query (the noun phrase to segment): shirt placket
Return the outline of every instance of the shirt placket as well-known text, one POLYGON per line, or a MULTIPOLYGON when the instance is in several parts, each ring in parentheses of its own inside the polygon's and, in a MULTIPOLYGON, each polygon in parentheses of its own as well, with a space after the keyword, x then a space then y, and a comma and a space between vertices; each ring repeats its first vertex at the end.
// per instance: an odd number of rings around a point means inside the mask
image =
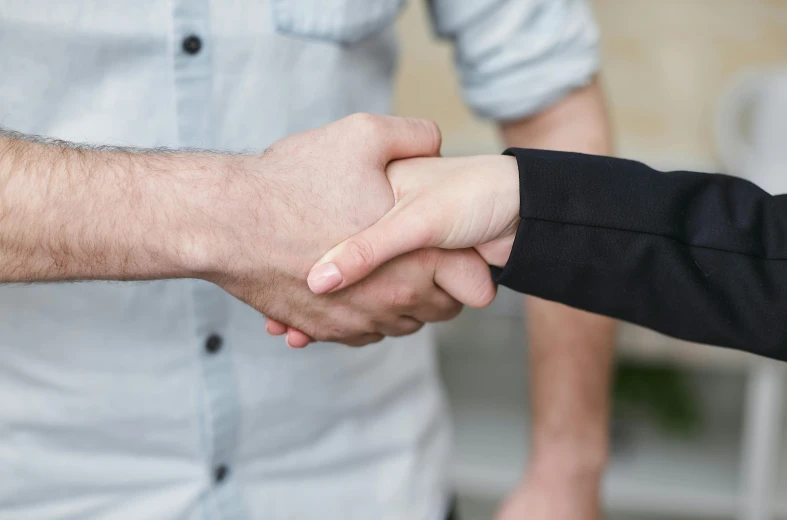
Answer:
MULTIPOLYGON (((236 472, 233 468, 240 422, 240 401, 231 358, 231 346, 225 337, 228 320, 228 295, 214 284, 194 280, 190 288, 193 305, 195 344, 200 360, 203 394, 199 411, 201 434, 210 486, 200 499, 205 520, 242 520, 246 519, 236 472)), ((214 146, 215 138, 212 117, 212 49, 209 0, 173 0, 173 59, 178 139, 179 146, 191 148, 209 148, 214 146)))

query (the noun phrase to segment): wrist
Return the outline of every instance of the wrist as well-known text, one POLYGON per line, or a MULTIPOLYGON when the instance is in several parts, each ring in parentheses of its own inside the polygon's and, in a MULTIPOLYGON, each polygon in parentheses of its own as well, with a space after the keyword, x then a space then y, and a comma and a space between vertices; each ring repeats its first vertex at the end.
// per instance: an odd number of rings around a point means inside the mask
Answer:
MULTIPOLYGON (((507 227, 502 235, 512 245, 520 219, 520 190, 521 190, 518 164, 516 158, 512 156, 498 155, 497 158, 500 164, 501 178, 501 185, 500 198, 507 227)), ((509 255, 506 255, 506 262, 509 255)))
POLYGON ((608 448, 606 442, 600 440, 594 441, 584 440, 580 441, 552 442, 546 443, 533 442, 533 450, 528 469, 543 478, 550 479, 566 479, 573 482, 593 484, 600 481, 608 460, 608 448))
POLYGON ((199 278, 214 281, 222 276, 234 262, 233 257, 237 259, 239 246, 243 239, 239 235, 244 231, 251 230, 245 197, 260 200, 241 186, 248 175, 249 155, 189 154, 177 158, 165 189, 172 190, 173 196, 163 216, 167 223, 163 237, 166 268, 173 270, 177 278, 199 278))
POLYGON ((516 159, 511 156, 500 155, 484 157, 487 161, 486 170, 487 185, 494 190, 489 200, 481 203, 491 205, 498 221, 492 224, 492 227, 498 230, 494 239, 475 248, 488 264, 502 268, 506 265, 510 256, 520 219, 520 194, 519 173, 516 159))

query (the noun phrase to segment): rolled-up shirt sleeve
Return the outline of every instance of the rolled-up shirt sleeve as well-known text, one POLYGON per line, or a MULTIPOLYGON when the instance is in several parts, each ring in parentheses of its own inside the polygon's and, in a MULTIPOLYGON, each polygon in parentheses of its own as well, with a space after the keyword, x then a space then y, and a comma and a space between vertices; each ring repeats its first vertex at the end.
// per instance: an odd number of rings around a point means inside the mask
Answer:
POLYGON ((500 120, 513 120, 532 115, 555 103, 574 89, 588 84, 598 69, 598 29, 591 9, 586 0, 432 0, 430 4, 434 28, 439 36, 451 39, 454 44, 456 61, 463 94, 469 106, 482 117, 500 120))

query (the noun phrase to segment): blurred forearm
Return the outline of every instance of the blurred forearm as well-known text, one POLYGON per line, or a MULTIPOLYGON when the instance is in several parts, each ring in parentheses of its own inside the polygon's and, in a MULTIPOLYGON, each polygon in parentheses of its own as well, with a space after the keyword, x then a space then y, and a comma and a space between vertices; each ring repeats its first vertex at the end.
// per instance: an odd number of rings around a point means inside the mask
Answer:
POLYGON ((558 103, 534 116, 514 121, 504 122, 500 125, 504 140, 507 146, 525 147, 579 152, 593 154, 610 155, 613 147, 608 115, 603 93, 598 80, 594 80, 588 86, 576 90, 558 103))
MULTIPOLYGON (((610 370, 612 365, 615 325, 612 320, 533 297, 526 297, 530 348, 532 405, 534 418, 532 435, 531 466, 560 474, 560 478, 585 475, 596 481, 603 469, 607 456, 610 370)), ((548 149, 610 155, 612 150, 611 134, 603 94, 596 80, 589 85, 575 91, 559 103, 531 118, 502 124, 501 128, 507 146, 548 149)))

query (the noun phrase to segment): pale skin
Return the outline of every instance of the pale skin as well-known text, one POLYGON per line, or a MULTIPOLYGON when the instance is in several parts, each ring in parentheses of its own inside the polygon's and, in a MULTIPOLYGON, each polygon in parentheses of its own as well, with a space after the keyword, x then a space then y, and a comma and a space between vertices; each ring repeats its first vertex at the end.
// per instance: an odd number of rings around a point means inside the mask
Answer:
MULTIPOLYGON (((595 520, 601 517, 599 489, 608 451, 609 386, 614 349, 615 321, 541 299, 526 297, 530 355, 533 420, 531 459, 521 483, 503 504, 496 520, 544 519, 559 520, 595 520)), ((330 251, 310 272, 310 286, 316 293, 339 291, 362 278, 380 264, 404 252, 426 247, 457 248, 474 245, 490 265, 504 266, 510 252, 518 218, 518 182, 515 162, 513 158, 496 156, 459 159, 414 159, 392 163, 387 171, 396 199, 395 208, 372 227, 330 251), (416 230, 406 236, 394 230, 416 230)), ((596 80, 588 86, 574 91, 557 104, 534 117, 500 125, 506 145, 609 155, 613 149, 603 94, 596 80)), ((279 322, 269 322, 269 331, 276 334, 286 333, 290 346, 305 346, 312 338, 279 322)))
POLYGON ((91 148, 35 139, 8 132, 0 133, 0 282, 48 282, 82 280, 150 280, 170 278, 201 278, 215 283, 259 311, 288 322, 323 340, 362 346, 388 335, 412 334, 426 322, 456 317, 463 303, 482 306, 494 299, 495 289, 484 261, 471 248, 455 252, 434 249, 419 251, 392 262, 351 291, 326 298, 315 297, 304 281, 310 267, 330 246, 371 225, 393 205, 393 194, 383 171, 390 160, 436 154, 440 146, 440 132, 433 123, 422 120, 360 114, 276 142, 264 154, 230 155, 201 152, 91 148), (347 197, 346 193, 363 193, 364 197, 347 197))

